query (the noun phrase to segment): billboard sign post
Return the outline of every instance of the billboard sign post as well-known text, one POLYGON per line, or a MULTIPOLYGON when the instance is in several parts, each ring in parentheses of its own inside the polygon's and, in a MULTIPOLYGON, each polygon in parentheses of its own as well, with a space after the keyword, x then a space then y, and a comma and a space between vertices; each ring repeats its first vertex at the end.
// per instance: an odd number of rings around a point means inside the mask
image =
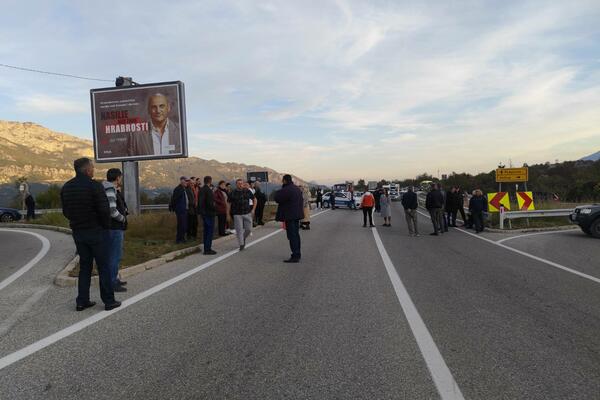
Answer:
POLYGON ((137 161, 187 157, 187 139, 184 84, 180 81, 135 85, 132 79, 119 77, 114 88, 90 89, 94 152, 96 162, 122 162, 124 196, 131 214, 140 214, 139 173, 139 165, 137 161))

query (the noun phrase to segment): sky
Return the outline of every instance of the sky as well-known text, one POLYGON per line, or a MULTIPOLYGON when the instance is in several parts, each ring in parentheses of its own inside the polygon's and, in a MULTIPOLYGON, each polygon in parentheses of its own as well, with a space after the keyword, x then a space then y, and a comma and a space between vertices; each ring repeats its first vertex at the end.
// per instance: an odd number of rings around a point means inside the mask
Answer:
MULTIPOLYGON (((600 1, 353 1, 347 0, 257 1, 39 1, 3 0, 3 9, 12 11, 0 14, 0 63, 114 81, 115 76, 130 76, 139 83, 181 80, 186 84, 189 154, 207 159, 262 165, 325 184, 345 180, 411 178, 421 173, 488 172, 501 162, 507 165, 579 159, 600 149, 600 1)), ((92 139, 89 89, 114 85, 110 82, 80 80, 18 71, 0 67, 0 120, 37 122, 54 130, 92 139)))

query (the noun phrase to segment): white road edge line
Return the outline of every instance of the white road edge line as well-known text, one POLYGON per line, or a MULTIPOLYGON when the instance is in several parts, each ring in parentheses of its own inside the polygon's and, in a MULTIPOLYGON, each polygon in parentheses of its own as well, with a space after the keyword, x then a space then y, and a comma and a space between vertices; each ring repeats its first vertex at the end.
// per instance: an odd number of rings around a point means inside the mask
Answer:
MULTIPOLYGON (((464 230, 465 229, 454 228, 454 229, 463 233, 474 237, 510 251, 524 256, 562 270, 592 281, 600 284, 600 278, 595 277, 570 268, 554 262, 534 255, 514 248, 506 245, 464 230)), ((422 215, 430 219, 431 217, 422 212, 418 211, 422 215)))
POLYGON ((451 373, 433 339, 424 322, 418 312, 399 276, 383 244, 376 228, 372 228, 372 230, 377 247, 381 256, 398 299, 414 336, 442 400, 464 400, 462 393, 451 373))
POLYGON ((576 229, 564 229, 562 230, 540 232, 525 234, 513 236, 496 241, 496 243, 503 243, 509 240, 526 237, 533 236, 549 234, 553 234, 567 232, 573 231, 576 229))
POLYGON ((42 242, 42 248, 35 257, 22 267, 0 283, 0 291, 6 287, 28 271, 40 261, 48 252, 51 246, 49 240, 45 237, 37 233, 27 231, 11 229, 0 228, 0 231, 5 232, 15 232, 30 235, 35 237, 42 242))
MULTIPOLYGON (((160 291, 181 281, 230 257, 239 252, 237 248, 190 270, 142 292, 123 301, 120 307, 112 310, 99 312, 51 335, 37 341, 17 351, 0 358, 0 370, 5 368, 20 360, 29 356, 67 337, 116 313, 121 311, 138 302, 160 291)), ((283 231, 280 227, 279 229, 249 243, 246 248, 251 247, 283 231)), ((328 211, 326 210, 310 216, 315 217, 328 211)))

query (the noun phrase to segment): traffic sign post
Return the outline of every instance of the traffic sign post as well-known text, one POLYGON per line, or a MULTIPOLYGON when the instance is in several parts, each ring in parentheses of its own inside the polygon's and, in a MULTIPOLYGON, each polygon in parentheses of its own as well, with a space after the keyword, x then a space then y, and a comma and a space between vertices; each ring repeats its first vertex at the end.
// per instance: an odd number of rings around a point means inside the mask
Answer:
POLYGON ((528 180, 528 167, 524 167, 520 168, 500 168, 496 169, 496 183, 527 182, 528 180))

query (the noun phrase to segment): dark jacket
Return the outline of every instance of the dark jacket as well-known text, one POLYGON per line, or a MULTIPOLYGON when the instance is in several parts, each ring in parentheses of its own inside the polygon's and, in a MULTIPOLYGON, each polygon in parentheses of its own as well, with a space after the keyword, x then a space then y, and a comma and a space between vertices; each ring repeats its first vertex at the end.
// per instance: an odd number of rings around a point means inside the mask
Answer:
MULTIPOLYGON (((116 193, 117 209, 122 215, 127 216, 128 214, 128 209, 122 192, 119 189, 116 193)), ((110 229, 114 229, 127 230, 127 219, 123 222, 119 222, 111 218, 111 225, 110 229)))
POLYGON ((413 210, 418 208, 418 203, 417 194, 414 192, 409 191, 405 193, 402 197, 401 202, 405 210, 409 209, 413 210))
POLYGON ((187 202, 186 201, 186 196, 188 196, 187 190, 183 186, 179 185, 174 189, 169 206, 169 210, 178 213, 187 213, 190 204, 194 204, 193 203, 192 199, 188 197, 187 202))
POLYGON ((445 204, 445 211, 450 212, 455 212, 458 210, 457 205, 457 196, 460 194, 451 191, 447 191, 446 193, 445 204))
POLYGON ((477 213, 485 211, 487 211, 487 202, 484 196, 474 196, 470 199, 469 204, 469 211, 473 213, 477 213))
POLYGON ((216 215, 216 209, 215 202, 214 193, 210 186, 205 185, 201 187, 199 193, 198 206, 198 210, 200 215, 210 217, 216 215))
POLYGON ((267 200, 265 193, 257 186, 255 189, 255 195, 257 202, 259 206, 264 206, 267 200))
POLYGON ((302 190, 292 183, 288 184, 284 184, 281 189, 276 192, 274 197, 278 205, 276 216, 276 221, 285 221, 300 220, 304 218, 303 199, 302 190))
POLYGON ((444 197, 441 191, 436 189, 430 191, 427 195, 426 200, 426 206, 425 204, 426 209, 440 208, 444 207, 444 197))
POLYGON ((28 210, 29 209, 34 209, 35 207, 35 201, 34 197, 30 194, 25 198, 25 204, 28 210))
POLYGON ((70 222, 70 226, 72 230, 103 229, 109 229, 111 220, 109 204, 103 185, 83 174, 77 174, 76 177, 65 183, 61 190, 61 201, 64 215, 70 222))

